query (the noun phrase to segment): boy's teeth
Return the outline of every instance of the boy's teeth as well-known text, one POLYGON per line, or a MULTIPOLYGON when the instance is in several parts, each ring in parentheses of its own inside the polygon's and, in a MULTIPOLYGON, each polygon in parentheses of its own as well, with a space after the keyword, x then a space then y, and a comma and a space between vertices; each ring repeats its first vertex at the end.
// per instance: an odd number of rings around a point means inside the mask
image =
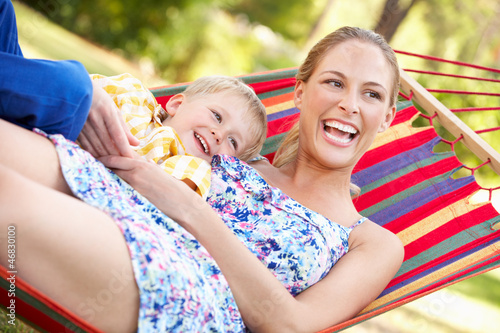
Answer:
POLYGON ((196 138, 198 139, 204 148, 205 153, 208 154, 209 152, 206 142, 204 140, 199 134, 195 133, 196 138))
POLYGON ((325 126, 332 127, 344 132, 346 132, 352 134, 356 134, 357 132, 357 131, 354 127, 347 125, 345 125, 335 121, 327 121, 326 123, 325 121, 325 126))

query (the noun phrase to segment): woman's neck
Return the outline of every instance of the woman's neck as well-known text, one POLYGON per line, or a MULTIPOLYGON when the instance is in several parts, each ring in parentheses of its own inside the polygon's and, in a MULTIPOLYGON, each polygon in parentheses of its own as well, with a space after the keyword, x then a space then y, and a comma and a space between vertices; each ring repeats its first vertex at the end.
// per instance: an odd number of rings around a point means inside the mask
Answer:
POLYGON ((280 189, 286 194, 298 202, 312 210, 317 212, 338 223, 349 226, 360 218, 352 202, 350 194, 350 171, 346 170, 334 170, 318 167, 309 163, 296 160, 279 168, 272 167, 270 166, 262 169, 258 168, 266 181, 271 185, 280 189))

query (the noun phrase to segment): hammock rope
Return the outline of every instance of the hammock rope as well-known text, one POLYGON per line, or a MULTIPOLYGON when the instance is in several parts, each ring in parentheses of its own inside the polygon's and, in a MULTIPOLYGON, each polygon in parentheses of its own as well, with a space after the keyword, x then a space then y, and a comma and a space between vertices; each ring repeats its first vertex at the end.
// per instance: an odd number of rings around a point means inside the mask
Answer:
MULTIPOLYGON (((408 56, 415 57, 431 61, 443 63, 447 63, 462 67, 467 67, 489 72, 491 73, 500 74, 500 70, 489 67, 475 65, 463 62, 444 59, 439 57, 423 55, 404 51, 395 50, 396 53, 408 56)), ((436 71, 430 71, 418 69, 403 69, 408 72, 427 75, 448 77, 451 78, 471 80, 481 81, 495 83, 500 83, 499 79, 488 78, 477 76, 470 76, 447 73, 436 71)), ((426 88, 426 90, 432 93, 464 95, 470 95, 496 97, 500 97, 500 93, 490 92, 480 92, 463 90, 439 89, 426 88)), ((452 112, 464 112, 487 111, 496 111, 500 110, 500 106, 496 106, 492 107, 475 107, 453 108, 448 109, 452 112)), ((478 134, 500 130, 500 126, 498 127, 493 127, 474 131, 478 134)), ((409 96, 403 94, 399 94, 408 100, 411 100, 413 96, 412 91, 409 96)))
MULTIPOLYGON (((422 55, 404 51, 394 50, 399 54, 419 58, 435 62, 444 63, 448 63, 456 66, 472 68, 496 74, 500 74, 500 70, 489 67, 475 65, 458 61, 454 61, 432 56, 422 55)), ((470 80, 481 81, 491 83, 500 83, 500 80, 496 79, 477 76, 470 76, 417 69, 405 69, 405 72, 436 76, 440 76, 453 79, 470 80)), ((482 92, 462 90, 425 88, 426 91, 430 93, 483 96, 490 97, 499 97, 500 93, 492 92, 482 92)), ((480 106, 466 107, 449 109, 452 113, 488 111, 496 111, 500 110, 500 106, 486 106, 482 105, 480 106)), ((480 165, 474 167, 463 165, 464 168, 470 171, 471 175, 475 175, 476 171, 487 165, 494 169, 491 155, 481 158, 482 162, 480 165)), ((461 142, 468 146, 465 142, 468 138, 462 133, 458 131, 453 135, 457 138, 454 140, 446 140, 442 138, 442 142, 448 144, 452 152, 455 152, 455 143, 461 142)), ((488 133, 500 130, 500 126, 496 126, 472 131, 477 134, 488 133)), ((428 120, 430 126, 434 126, 434 118, 439 117, 438 111, 430 115, 421 114, 420 116, 428 120)), ((415 100, 414 90, 410 90, 408 96, 401 91, 400 95, 407 100, 415 100)), ((495 190, 500 187, 490 188, 481 187, 482 190, 488 191, 489 200, 491 200, 495 190)))
POLYGON ((433 56, 423 55, 404 51, 396 50, 395 51, 396 53, 411 56, 434 61, 453 64, 459 66, 472 68, 487 71, 493 73, 495 73, 500 74, 500 69, 476 65, 464 62, 450 60, 433 56))

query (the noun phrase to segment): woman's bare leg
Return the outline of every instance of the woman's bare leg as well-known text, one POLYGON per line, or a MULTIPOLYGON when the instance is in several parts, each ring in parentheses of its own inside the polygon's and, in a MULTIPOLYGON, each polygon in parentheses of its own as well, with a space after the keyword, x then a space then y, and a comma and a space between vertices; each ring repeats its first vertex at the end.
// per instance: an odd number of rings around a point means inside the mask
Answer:
MULTIPOLYGON (((74 198, 39 184, 11 169, 0 165, 0 235, 7 235, 8 228, 14 226, 16 235, 16 250, 15 267, 18 276, 92 324, 106 332, 130 332, 136 329, 139 305, 139 294, 133 275, 131 261, 122 233, 111 218, 102 212, 74 198)), ((0 237, 0 264, 8 268, 7 245, 7 237, 0 237)))
POLYGON ((25 129, 21 127, 0 119, 0 165, 4 165, 26 177, 39 183, 67 194, 72 194, 62 174, 56 150, 54 144, 49 140, 31 131, 25 129))

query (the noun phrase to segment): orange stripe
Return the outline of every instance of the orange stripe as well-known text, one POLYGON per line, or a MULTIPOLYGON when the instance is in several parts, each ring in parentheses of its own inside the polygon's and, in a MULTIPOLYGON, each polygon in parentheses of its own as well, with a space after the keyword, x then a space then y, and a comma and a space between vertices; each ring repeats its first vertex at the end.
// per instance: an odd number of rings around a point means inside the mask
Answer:
POLYGON ((291 93, 282 94, 277 96, 270 97, 262 100, 262 104, 263 103, 265 107, 273 106, 274 105, 292 100, 293 102, 293 92, 289 92, 291 93))

